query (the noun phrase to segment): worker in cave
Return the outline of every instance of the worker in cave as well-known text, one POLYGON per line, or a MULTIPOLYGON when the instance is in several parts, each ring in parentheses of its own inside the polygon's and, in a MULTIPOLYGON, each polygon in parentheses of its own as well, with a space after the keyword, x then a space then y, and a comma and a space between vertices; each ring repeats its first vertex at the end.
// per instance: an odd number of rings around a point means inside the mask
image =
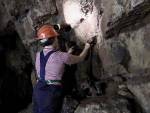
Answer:
POLYGON ((62 52, 59 49, 58 38, 57 38, 59 35, 51 25, 44 25, 38 29, 37 32, 37 38, 40 42, 43 47, 43 50, 39 52, 37 52, 36 57, 36 61, 35 65, 37 74, 38 75, 38 79, 37 83, 34 88, 33 93, 33 112, 36 113, 60 113, 62 105, 63 97, 63 92, 62 94, 63 89, 62 84, 61 82, 65 64, 69 64, 69 65, 78 63, 82 61, 83 61, 87 54, 93 40, 92 38, 86 42, 85 46, 82 52, 78 55, 73 55, 69 53, 70 52, 73 50, 70 47, 69 52, 62 52))

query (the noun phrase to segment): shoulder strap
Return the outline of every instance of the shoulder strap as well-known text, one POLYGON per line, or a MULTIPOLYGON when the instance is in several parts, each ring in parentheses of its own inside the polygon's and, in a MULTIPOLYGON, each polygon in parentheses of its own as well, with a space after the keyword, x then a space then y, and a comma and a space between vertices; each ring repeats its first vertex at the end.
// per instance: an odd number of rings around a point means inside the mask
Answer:
POLYGON ((51 50, 53 51, 49 51, 44 57, 44 52, 42 50, 40 53, 40 79, 45 80, 45 67, 50 56, 52 54, 58 50, 51 50))

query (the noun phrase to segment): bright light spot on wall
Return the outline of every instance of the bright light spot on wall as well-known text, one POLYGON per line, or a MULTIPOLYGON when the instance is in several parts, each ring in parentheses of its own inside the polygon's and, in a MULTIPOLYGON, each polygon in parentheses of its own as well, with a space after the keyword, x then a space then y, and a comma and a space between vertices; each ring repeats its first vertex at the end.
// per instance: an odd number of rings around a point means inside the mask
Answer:
POLYGON ((96 41, 101 42, 102 37, 101 24, 101 17, 100 17, 97 9, 95 5, 94 6, 94 2, 91 4, 90 4, 92 8, 93 9, 86 14, 80 10, 84 6, 80 6, 83 4, 80 4, 80 0, 65 0, 65 2, 63 4, 63 8, 64 16, 66 23, 71 25, 72 29, 73 27, 76 34, 76 38, 80 39, 80 41, 85 42, 90 38, 96 36, 97 36, 98 40, 96 41))
POLYGON ((80 20, 84 18, 84 16, 82 12, 81 13, 81 8, 79 7, 81 7, 79 3, 75 1, 67 1, 63 4, 64 14, 64 15, 66 23, 70 24, 72 26, 70 27, 74 27, 73 28, 77 26, 81 23, 80 20))

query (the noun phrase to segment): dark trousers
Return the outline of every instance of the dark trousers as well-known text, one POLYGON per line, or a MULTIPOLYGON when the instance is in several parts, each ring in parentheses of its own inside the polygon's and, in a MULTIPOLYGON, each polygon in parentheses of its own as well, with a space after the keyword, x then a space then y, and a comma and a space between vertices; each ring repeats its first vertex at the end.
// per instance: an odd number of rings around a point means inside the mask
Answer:
POLYGON ((63 98, 62 91, 62 86, 58 85, 47 85, 45 82, 39 81, 38 82, 35 86, 33 92, 33 113, 60 113, 62 105, 63 98))

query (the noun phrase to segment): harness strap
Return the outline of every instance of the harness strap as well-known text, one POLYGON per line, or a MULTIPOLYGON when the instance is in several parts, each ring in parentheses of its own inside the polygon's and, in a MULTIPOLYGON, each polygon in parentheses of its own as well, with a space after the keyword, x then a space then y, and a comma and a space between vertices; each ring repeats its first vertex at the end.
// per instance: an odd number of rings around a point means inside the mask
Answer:
POLYGON ((40 76, 41 80, 45 80, 45 68, 48 60, 51 54, 57 51, 58 50, 51 50, 53 51, 49 51, 44 57, 44 52, 42 50, 40 53, 40 76))

